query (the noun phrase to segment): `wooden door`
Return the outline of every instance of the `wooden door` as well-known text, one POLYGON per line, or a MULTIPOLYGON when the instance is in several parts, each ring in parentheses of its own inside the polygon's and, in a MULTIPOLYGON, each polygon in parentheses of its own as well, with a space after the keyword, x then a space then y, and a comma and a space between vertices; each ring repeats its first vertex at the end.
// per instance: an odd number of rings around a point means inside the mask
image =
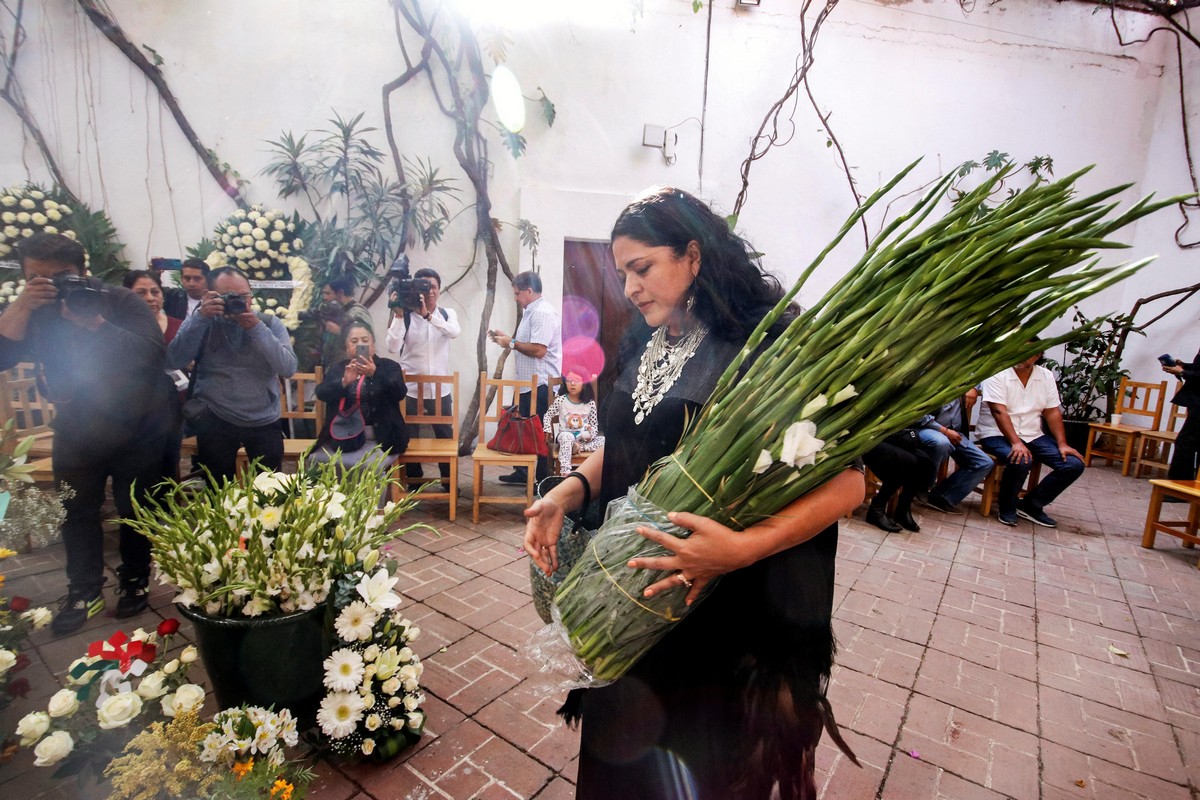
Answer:
POLYGON ((617 376, 617 356, 619 344, 635 310, 624 294, 615 270, 615 264, 609 243, 566 239, 564 246, 563 321, 564 370, 572 366, 588 369, 598 374, 597 389, 599 398, 603 398, 611 388, 617 376))

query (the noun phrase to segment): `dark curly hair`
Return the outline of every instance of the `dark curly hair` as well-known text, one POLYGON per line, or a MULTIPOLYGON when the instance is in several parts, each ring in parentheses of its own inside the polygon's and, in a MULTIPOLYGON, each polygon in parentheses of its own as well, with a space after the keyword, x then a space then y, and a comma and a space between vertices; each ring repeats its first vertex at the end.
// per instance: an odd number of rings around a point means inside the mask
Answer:
POLYGON ((784 296, 781 284, 775 277, 765 272, 750 245, 733 231, 725 220, 689 192, 670 187, 657 187, 642 194, 623 210, 614 225, 609 242, 624 236, 650 246, 669 246, 677 257, 683 257, 690 242, 695 241, 700 249, 701 262, 694 286, 695 303, 692 313, 706 324, 714 335, 729 341, 744 341, 761 319, 784 296))

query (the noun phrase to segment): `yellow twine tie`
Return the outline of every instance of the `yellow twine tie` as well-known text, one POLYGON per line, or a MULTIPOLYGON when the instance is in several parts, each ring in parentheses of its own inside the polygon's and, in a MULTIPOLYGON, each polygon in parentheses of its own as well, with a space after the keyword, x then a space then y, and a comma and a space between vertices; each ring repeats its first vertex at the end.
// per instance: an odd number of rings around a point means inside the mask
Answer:
POLYGON ((626 591, 615 578, 606 566, 600 559, 593 542, 590 548, 597 563, 613 585, 632 602, 644 610, 669 622, 675 622, 682 619, 671 614, 668 607, 666 614, 661 613, 647 606, 626 591))
MULTIPOLYGON (((682 462, 681 463, 673 452, 670 459, 675 462, 683 473, 693 484, 708 500, 711 506, 716 510, 723 510, 718 508, 717 503, 713 497, 691 476, 682 462)), ((745 528, 734 516, 730 515, 729 519, 740 528, 745 528)))

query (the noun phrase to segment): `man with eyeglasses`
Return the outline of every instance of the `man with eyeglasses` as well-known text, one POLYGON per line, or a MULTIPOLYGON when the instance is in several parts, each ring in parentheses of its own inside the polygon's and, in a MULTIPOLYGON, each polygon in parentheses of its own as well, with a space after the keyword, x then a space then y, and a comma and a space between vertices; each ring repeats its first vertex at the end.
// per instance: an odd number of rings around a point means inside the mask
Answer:
POLYGON ((212 270, 208 276, 208 290, 196 312, 183 323, 167 350, 168 367, 181 368, 195 360, 195 382, 184 411, 197 434, 198 460, 215 484, 235 475, 238 450, 244 447, 249 459, 259 459, 264 468, 277 471, 282 467, 283 445, 280 424, 280 378, 291 377, 298 365, 286 328, 276 317, 255 312, 249 281, 243 272, 230 266, 212 270))

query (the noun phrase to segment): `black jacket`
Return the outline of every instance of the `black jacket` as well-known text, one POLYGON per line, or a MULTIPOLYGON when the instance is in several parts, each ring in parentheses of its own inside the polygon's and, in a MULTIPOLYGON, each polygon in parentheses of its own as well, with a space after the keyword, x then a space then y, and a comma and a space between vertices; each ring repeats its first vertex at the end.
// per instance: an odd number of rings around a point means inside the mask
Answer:
POLYGON ((1185 381, 1184 386, 1176 393, 1171 402, 1182 407, 1190 409, 1200 408, 1200 352, 1198 352, 1193 361, 1189 363, 1178 361, 1177 365, 1183 367, 1183 372, 1179 377, 1185 381))
MULTIPOLYGON (((365 424, 374 426, 375 438, 384 451, 393 454, 403 453, 407 447, 409 438, 399 404, 406 397, 407 389, 402 369, 396 361, 375 355, 376 374, 365 380, 361 394, 365 424)), ((342 380, 349 359, 343 359, 329 369, 316 391, 317 398, 326 404, 325 423, 318 440, 319 445, 335 444, 329 430, 343 398, 348 409, 354 401, 356 382, 343 387, 342 380)))
POLYGON ((163 311, 167 316, 182 320, 186 319, 188 315, 188 295, 184 290, 174 287, 166 287, 162 290, 164 295, 163 302, 163 311))

